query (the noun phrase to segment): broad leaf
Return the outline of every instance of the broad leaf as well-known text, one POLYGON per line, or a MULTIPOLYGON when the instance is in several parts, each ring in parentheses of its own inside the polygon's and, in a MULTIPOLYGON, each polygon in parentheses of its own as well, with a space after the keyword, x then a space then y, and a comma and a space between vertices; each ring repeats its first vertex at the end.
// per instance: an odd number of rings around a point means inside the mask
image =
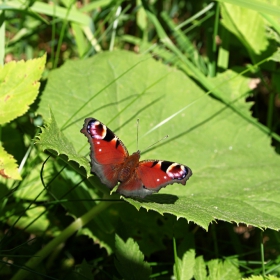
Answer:
MULTIPOLYGON (((280 192, 279 187, 279 175, 280 161, 278 156, 270 146, 270 138, 254 125, 255 120, 248 122, 249 115, 246 111, 247 106, 244 101, 238 100, 241 112, 246 112, 247 120, 236 111, 204 94, 200 87, 180 71, 163 65, 146 56, 141 56, 123 51, 102 53, 86 60, 68 62, 59 69, 52 72, 38 111, 48 118, 50 106, 53 111, 57 126, 61 128, 65 137, 62 144, 60 137, 49 139, 46 132, 44 148, 53 149, 65 154, 89 170, 88 160, 76 159, 81 155, 89 156, 89 145, 86 138, 79 132, 83 125, 84 118, 92 116, 107 124, 121 139, 132 153, 136 148, 136 119, 140 117, 140 149, 147 147, 168 133, 171 137, 141 155, 143 159, 163 159, 179 162, 187 165, 194 171, 186 186, 178 185, 167 186, 158 194, 150 196, 143 200, 125 198, 138 209, 142 207, 148 210, 154 210, 162 214, 169 213, 196 223, 207 229, 209 223, 216 219, 275 229, 280 229, 279 207, 280 192), (63 144, 65 139, 74 146, 63 144)), ((246 77, 239 80, 242 85, 235 84, 240 90, 240 96, 246 93, 246 77)), ((226 101, 231 99, 231 85, 227 88, 223 81, 223 87, 226 101)), ((218 85, 213 81, 213 87, 218 85)))
POLYGON ((22 115, 28 111, 29 106, 33 103, 37 96, 39 91, 38 91, 40 84, 38 81, 41 77, 44 67, 46 59, 46 54, 40 58, 27 61, 26 62, 22 61, 17 62, 13 61, 3 66, 0 66, 0 124, 5 124, 3 123, 9 122, 17 117, 22 115))
POLYGON ((250 9, 227 3, 223 3, 222 6, 222 11, 221 9, 223 19, 222 22, 228 30, 234 34, 242 43, 246 48, 249 54, 253 60, 256 55, 259 55, 266 50, 269 43, 266 33, 264 21, 260 13, 250 9))

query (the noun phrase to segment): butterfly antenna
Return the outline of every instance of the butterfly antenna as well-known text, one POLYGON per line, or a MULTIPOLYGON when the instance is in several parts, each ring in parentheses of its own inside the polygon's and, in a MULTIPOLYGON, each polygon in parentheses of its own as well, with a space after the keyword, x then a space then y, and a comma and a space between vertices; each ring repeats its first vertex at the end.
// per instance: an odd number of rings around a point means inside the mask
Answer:
POLYGON ((137 119, 137 152, 138 150, 138 140, 139 136, 138 138, 139 134, 139 119, 137 119))
POLYGON ((170 136, 168 135, 166 135, 166 136, 159 140, 154 143, 146 148, 145 150, 141 151, 141 153, 142 153, 148 150, 153 146, 164 140, 170 136))

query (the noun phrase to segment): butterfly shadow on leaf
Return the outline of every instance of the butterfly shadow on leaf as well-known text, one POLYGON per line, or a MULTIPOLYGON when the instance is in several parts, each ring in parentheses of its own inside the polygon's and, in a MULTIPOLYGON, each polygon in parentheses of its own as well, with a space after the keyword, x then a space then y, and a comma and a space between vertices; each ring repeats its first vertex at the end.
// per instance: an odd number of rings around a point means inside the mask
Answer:
POLYGON ((137 200, 140 202, 146 202, 162 204, 175 204, 175 202, 179 199, 178 196, 173 195, 169 194, 157 194, 155 195, 150 195, 144 198, 143 199, 134 197, 134 198, 132 199, 137 200))

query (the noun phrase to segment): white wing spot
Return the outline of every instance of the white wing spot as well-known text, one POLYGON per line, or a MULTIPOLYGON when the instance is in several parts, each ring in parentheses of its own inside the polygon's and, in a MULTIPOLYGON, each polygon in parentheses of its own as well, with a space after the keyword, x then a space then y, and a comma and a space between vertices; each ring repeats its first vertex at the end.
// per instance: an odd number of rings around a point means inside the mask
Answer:
POLYGON ((159 180, 161 179, 157 179, 157 182, 161 181, 159 180))
POLYGON ((103 150, 101 149, 97 150, 100 152, 103 150))

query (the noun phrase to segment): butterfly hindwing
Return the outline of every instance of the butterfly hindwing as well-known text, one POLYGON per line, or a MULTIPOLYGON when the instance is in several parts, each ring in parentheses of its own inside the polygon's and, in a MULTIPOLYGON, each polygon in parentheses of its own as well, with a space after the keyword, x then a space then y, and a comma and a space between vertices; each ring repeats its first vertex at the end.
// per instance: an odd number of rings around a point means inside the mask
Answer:
POLYGON ((130 178, 126 181, 121 183, 118 188, 118 192, 126 196, 135 196, 144 198, 145 196, 158 192, 161 188, 174 183, 179 183, 185 185, 187 180, 193 174, 190 168, 184 165, 173 162, 166 161, 152 160, 144 160, 146 161, 141 161, 130 178))
POLYGON ((148 195, 152 194, 154 191, 149 190, 144 187, 143 183, 139 177, 137 175, 135 171, 134 173, 127 181, 121 182, 119 186, 118 187, 117 192, 127 197, 139 197, 143 198, 148 195))
POLYGON ((87 118, 81 131, 88 139, 91 147, 91 171, 99 177, 102 182, 110 188, 113 188, 118 182, 118 176, 119 170, 127 157, 128 157, 128 152, 124 145, 121 141, 109 128, 99 121, 93 118, 87 118))
POLYGON ((143 184, 145 188, 155 192, 159 191, 163 187, 169 184, 178 183, 185 185, 187 180, 193 174, 190 168, 184 165, 177 163, 168 161, 154 160, 145 160, 140 162, 138 167, 136 171, 143 184))

